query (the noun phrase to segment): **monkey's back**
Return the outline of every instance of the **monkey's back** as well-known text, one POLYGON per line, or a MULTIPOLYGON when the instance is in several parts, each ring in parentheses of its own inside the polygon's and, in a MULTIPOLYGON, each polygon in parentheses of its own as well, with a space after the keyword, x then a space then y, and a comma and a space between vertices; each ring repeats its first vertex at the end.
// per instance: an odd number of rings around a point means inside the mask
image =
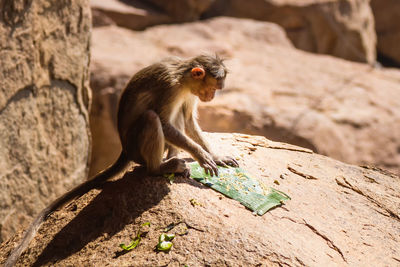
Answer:
POLYGON ((135 124, 141 115, 147 110, 152 110, 160 115, 169 98, 173 95, 170 91, 180 82, 177 78, 175 66, 179 65, 179 59, 169 59, 167 60, 153 64, 138 71, 131 79, 125 88, 121 95, 119 103, 117 119, 118 125, 118 130, 120 135, 121 143, 124 144, 126 137, 126 131, 135 124))

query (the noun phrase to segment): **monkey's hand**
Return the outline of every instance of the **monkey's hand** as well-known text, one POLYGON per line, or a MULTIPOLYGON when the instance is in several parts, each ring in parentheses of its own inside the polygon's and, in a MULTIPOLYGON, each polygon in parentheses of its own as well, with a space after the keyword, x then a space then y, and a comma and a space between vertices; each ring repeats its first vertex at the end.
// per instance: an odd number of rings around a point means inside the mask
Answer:
POLYGON ((197 160, 202 168, 204 168, 206 175, 207 173, 210 174, 212 176, 218 176, 218 170, 216 162, 214 162, 213 158, 209 153, 204 151, 205 152, 200 154, 197 160))
POLYGON ((227 167, 228 167, 228 165, 232 167, 239 167, 239 165, 237 161, 232 157, 228 156, 221 156, 223 157, 217 156, 213 156, 213 159, 216 164, 220 166, 227 167))

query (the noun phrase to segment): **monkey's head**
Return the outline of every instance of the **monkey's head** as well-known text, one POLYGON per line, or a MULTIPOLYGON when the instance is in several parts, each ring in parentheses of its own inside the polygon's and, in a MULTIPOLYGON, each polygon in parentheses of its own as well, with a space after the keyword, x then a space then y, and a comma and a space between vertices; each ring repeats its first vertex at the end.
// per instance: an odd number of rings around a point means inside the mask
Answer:
POLYGON ((210 101, 214 98, 216 90, 221 90, 224 86, 225 78, 227 74, 227 70, 224 64, 222 59, 217 56, 214 57, 205 55, 201 55, 191 60, 191 63, 189 69, 190 75, 189 79, 190 81, 190 85, 191 93, 199 97, 200 100, 206 102, 210 101))

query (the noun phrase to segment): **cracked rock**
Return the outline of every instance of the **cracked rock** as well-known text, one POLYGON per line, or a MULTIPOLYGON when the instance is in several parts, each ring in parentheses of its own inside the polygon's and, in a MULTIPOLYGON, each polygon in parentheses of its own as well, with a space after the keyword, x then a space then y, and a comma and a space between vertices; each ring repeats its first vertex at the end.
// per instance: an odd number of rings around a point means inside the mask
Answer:
MULTIPOLYGON (((289 195, 292 199, 262 216, 256 216, 236 201, 223 196, 219 193, 192 180, 176 176, 173 183, 162 177, 148 177, 143 170, 136 168, 104 186, 103 190, 93 190, 73 202, 76 210, 66 207, 52 214, 39 230, 38 234, 18 263, 21 266, 41 265, 56 266, 183 266, 260 266, 360 266, 397 266, 400 255, 400 223, 398 219, 388 214, 388 210, 396 214, 400 214, 399 178, 376 171, 346 164, 321 155, 289 149, 277 149, 259 145, 251 156, 246 153, 249 142, 270 143, 265 137, 241 135, 240 141, 235 134, 216 134, 204 133, 217 153, 238 158, 240 166, 265 185, 273 187, 289 195), (184 221, 186 226, 185 234, 179 235, 182 230, 178 227, 171 230, 176 236, 173 241, 174 245, 169 253, 155 253, 154 248, 163 229, 172 224, 178 224, 184 221), (129 253, 121 254, 118 244, 129 242, 143 222, 151 222, 147 234, 141 240, 137 248, 129 253), (302 173, 318 179, 312 181, 288 170, 286 166, 292 166, 302 173), (283 173, 288 174, 277 184, 273 183, 283 173), (363 176, 373 177, 378 183, 372 183, 363 176), (202 204, 193 206, 193 198, 202 204)), ((0 265, 21 237, 21 232, 0 246, 0 265)), ((178 157, 190 157, 185 152, 178 157)))

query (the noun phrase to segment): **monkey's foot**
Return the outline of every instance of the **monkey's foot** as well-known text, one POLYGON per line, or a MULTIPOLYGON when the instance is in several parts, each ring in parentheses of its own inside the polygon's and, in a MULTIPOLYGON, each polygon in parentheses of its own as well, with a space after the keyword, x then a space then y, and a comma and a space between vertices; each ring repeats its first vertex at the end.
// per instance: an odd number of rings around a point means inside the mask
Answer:
POLYGON ((181 174, 186 178, 190 176, 190 170, 186 165, 186 164, 185 160, 174 157, 163 162, 160 167, 160 171, 162 174, 171 173, 177 173, 181 174))

